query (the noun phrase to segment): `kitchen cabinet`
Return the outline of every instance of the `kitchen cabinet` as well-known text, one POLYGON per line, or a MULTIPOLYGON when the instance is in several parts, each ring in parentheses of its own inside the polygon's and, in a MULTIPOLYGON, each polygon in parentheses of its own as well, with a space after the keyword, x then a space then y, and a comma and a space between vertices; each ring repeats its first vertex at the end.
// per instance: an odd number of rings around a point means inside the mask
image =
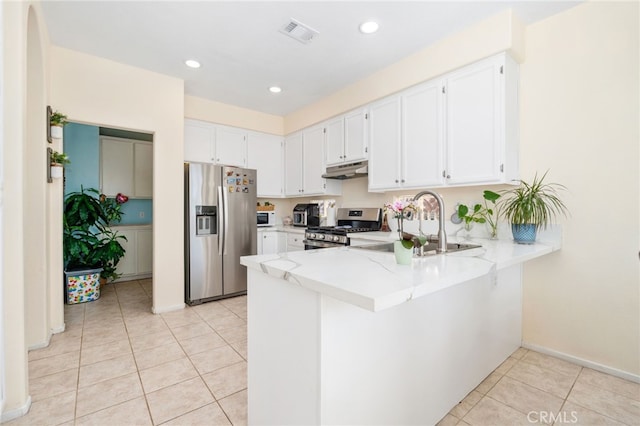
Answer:
POLYGON ((186 161, 210 163, 242 167, 246 167, 247 161, 247 132, 246 130, 189 119, 185 120, 184 131, 184 160, 186 161))
POLYGON ((248 137, 248 168, 257 170, 257 197, 282 197, 284 192, 283 183, 283 159, 284 155, 283 150, 283 138, 278 136, 255 132, 249 132, 248 137))
POLYGON ((285 195, 292 196, 335 195, 340 195, 342 186, 340 181, 321 178, 325 172, 324 155, 324 132, 322 126, 317 126, 290 135, 285 138, 285 195))
POLYGON ((329 121, 325 123, 325 139, 326 161, 326 165, 334 165, 363 160, 367 158, 368 151, 367 138, 367 122, 368 115, 365 109, 359 109, 329 121))
POLYGON ((449 74, 445 80, 447 155, 445 175, 448 184, 503 183, 517 177, 517 100, 517 66, 505 53, 474 64, 449 74))
POLYGON ((286 239, 286 234, 273 230, 258 230, 258 237, 257 241, 258 249, 257 254, 275 254, 280 252, 285 251, 286 239))
POLYGON ((123 281, 140 278, 146 278, 151 276, 153 267, 152 256, 153 251, 152 230, 152 225, 131 225, 127 226, 112 226, 111 229, 126 237, 126 241, 119 241, 125 250, 125 255, 120 259, 115 272, 122 275, 117 281, 123 281))
POLYGON ((424 83, 375 103, 370 108, 369 131, 370 144, 369 161, 369 191, 381 191, 408 188, 458 186, 484 184, 509 183, 518 177, 518 100, 517 96, 518 70, 514 61, 507 54, 500 54, 424 83))
POLYGON ((242 167, 246 167, 247 163, 247 131, 240 129, 223 126, 216 126, 215 131, 215 163, 220 164, 242 167))
POLYGON ((287 233, 286 248, 286 252, 295 251, 304 251, 304 233, 287 233))
POLYGON ((153 147, 151 143, 110 137, 100 137, 100 170, 101 192, 108 197, 115 197, 119 192, 132 198, 151 198, 153 187, 153 147))
POLYGON ((370 192, 397 188, 401 183, 401 161, 400 157, 401 119, 401 105, 399 96, 392 96, 370 105, 369 140, 370 147, 368 184, 370 192))
POLYGON ((214 163, 213 143, 215 136, 215 131, 212 125, 206 123, 193 120, 185 120, 184 131, 184 161, 189 162, 197 162, 214 163))

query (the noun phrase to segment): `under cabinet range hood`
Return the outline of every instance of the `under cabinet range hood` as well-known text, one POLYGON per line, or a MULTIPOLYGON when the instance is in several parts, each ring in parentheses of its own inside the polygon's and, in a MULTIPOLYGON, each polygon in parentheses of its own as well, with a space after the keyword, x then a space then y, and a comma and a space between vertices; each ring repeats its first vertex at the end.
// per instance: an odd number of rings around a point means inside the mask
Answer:
POLYGON ((327 167, 326 173, 322 175, 323 178, 332 179, 348 179, 367 176, 368 172, 368 161, 359 161, 340 165, 327 167))

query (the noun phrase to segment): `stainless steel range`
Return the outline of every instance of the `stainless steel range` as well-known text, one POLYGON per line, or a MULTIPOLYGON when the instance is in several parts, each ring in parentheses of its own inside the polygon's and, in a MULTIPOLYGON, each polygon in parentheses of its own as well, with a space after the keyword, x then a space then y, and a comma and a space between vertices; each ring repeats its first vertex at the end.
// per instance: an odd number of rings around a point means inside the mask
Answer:
POLYGON ((354 233, 364 232, 379 231, 382 223, 382 210, 379 208, 338 208, 336 218, 338 226, 313 226, 306 229, 304 242, 306 250, 335 247, 350 245, 350 235, 354 233))

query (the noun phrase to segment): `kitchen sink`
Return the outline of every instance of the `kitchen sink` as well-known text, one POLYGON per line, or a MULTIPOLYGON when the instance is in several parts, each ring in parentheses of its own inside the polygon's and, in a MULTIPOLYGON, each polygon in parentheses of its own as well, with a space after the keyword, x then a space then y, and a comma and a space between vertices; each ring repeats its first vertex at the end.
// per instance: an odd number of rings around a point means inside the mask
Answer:
MULTIPOLYGON (((394 242, 389 243, 381 243, 359 246, 353 248, 368 250, 386 252, 392 253, 394 250, 394 242)), ((447 253, 450 253, 482 247, 481 245, 448 242, 447 245, 447 253)), ((423 246, 424 250, 422 256, 429 256, 438 254, 442 254, 437 251, 438 243, 437 241, 430 241, 423 246)), ((417 256, 419 255, 415 254, 413 255, 417 256)))

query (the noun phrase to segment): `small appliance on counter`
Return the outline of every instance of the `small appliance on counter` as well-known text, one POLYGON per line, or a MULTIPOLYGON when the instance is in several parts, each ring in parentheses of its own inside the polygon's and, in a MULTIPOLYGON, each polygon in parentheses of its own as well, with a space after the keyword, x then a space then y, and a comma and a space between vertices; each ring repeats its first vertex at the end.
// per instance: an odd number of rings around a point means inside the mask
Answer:
POLYGON ((320 226, 320 212, 318 204, 310 203, 300 203, 295 206, 293 210, 293 226, 301 227, 314 226, 320 226))
POLYGON ((275 215, 275 211, 271 210, 272 211, 257 210, 257 227, 270 227, 275 226, 275 222, 276 220, 275 215))

